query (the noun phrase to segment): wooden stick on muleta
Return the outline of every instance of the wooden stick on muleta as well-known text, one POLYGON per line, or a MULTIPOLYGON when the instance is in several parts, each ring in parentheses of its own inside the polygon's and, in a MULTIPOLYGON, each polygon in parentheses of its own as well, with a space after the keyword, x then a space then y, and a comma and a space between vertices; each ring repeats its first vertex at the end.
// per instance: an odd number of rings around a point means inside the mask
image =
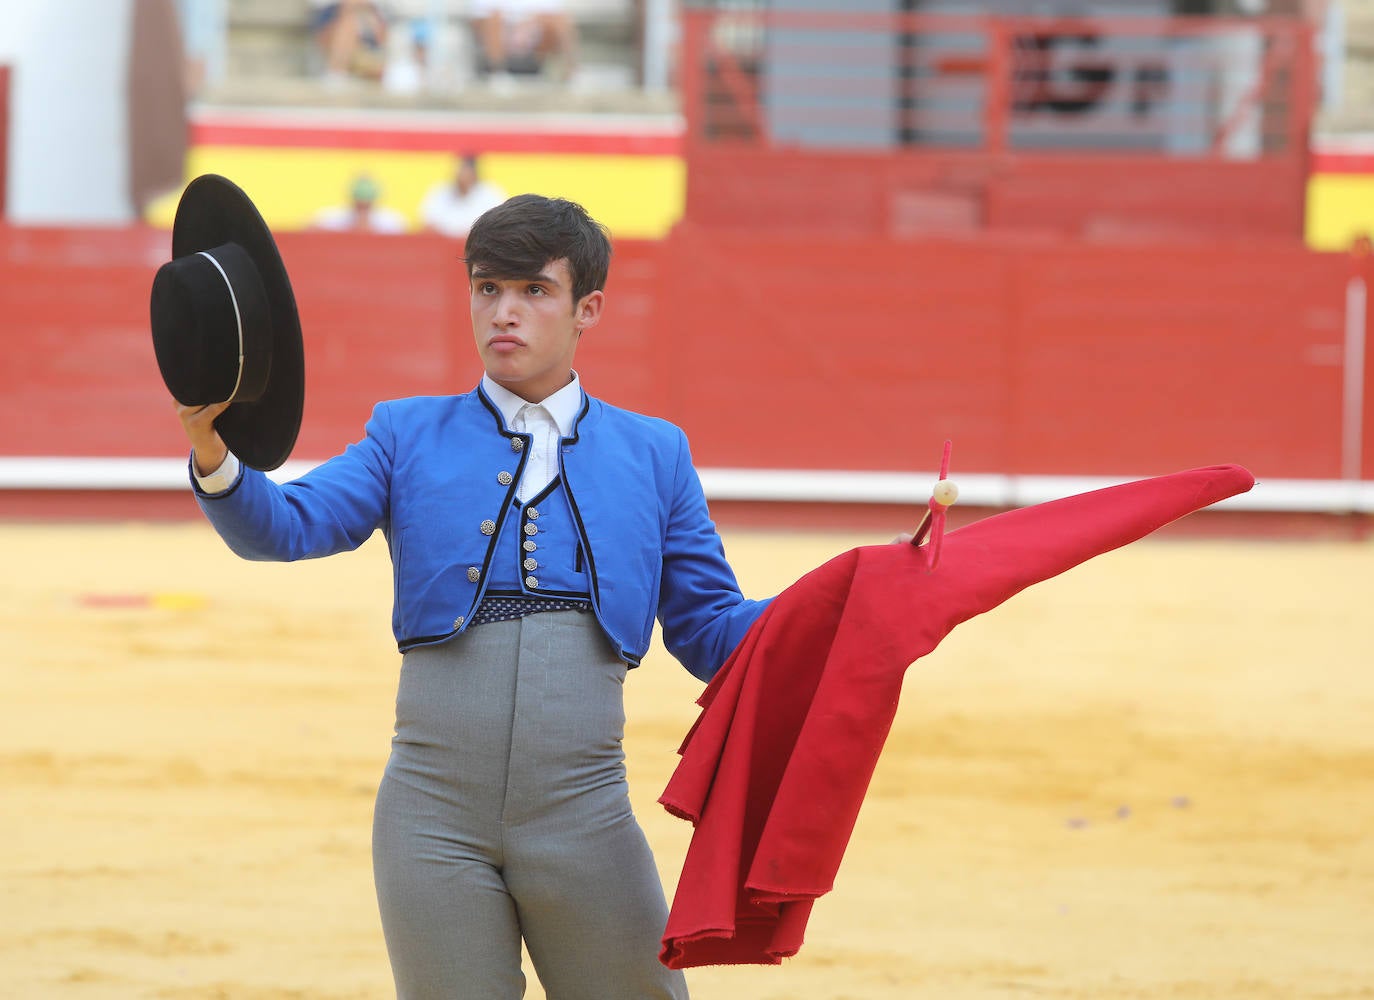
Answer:
POLYGON ((927 504, 927 509, 912 538, 911 544, 919 546, 929 532, 930 542, 926 549, 928 564, 928 572, 934 571, 938 564, 942 547, 947 509, 958 500, 958 486, 948 478, 952 441, 946 440, 944 444, 939 474, 940 478, 932 489, 932 495, 927 504))

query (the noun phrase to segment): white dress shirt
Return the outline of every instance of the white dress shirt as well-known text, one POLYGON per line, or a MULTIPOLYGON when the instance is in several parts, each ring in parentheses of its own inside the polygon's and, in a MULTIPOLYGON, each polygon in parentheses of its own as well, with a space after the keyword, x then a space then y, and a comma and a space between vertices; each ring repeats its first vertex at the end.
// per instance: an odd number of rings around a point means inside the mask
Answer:
POLYGON ((522 503, 539 493, 558 475, 558 451, 560 438, 571 433, 581 404, 580 379, 574 370, 569 383, 539 403, 530 403, 501 386, 484 373, 482 384, 488 396, 501 412, 510 430, 531 434, 529 453, 517 490, 517 495, 522 503))
POLYGON ((193 460, 192 469, 199 487, 204 493, 212 495, 226 491, 237 479, 240 469, 240 461, 231 451, 226 453, 226 457, 219 467, 207 475, 201 475, 198 471, 193 460))

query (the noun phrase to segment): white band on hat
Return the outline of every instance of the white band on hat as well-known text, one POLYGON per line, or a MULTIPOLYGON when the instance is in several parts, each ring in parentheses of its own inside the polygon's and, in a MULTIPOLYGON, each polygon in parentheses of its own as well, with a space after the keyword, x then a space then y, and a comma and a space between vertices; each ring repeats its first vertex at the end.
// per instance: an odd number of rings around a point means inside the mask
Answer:
POLYGON ((238 341, 238 369, 235 385, 227 401, 232 400, 237 393, 241 383, 245 362, 243 329, 241 315, 233 287, 226 273, 218 261, 209 253, 205 251, 198 251, 199 254, 209 260, 224 279, 235 313, 238 341))

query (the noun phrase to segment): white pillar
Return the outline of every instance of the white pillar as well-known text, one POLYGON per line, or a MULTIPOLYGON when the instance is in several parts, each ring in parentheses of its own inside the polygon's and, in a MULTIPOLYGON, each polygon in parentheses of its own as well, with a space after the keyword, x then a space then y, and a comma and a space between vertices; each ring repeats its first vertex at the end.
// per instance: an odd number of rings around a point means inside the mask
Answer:
POLYGON ((8 221, 18 225, 125 224, 133 219, 129 190, 128 122, 126 77, 131 27, 131 0, 63 0, 59 3, 28 0, 0 0, 0 61, 12 66, 7 207, 8 221))
POLYGON ((644 11, 644 36, 642 40, 644 55, 644 89, 653 92, 661 92, 670 89, 671 54, 678 43, 680 35, 675 17, 673 0, 646 0, 644 11))

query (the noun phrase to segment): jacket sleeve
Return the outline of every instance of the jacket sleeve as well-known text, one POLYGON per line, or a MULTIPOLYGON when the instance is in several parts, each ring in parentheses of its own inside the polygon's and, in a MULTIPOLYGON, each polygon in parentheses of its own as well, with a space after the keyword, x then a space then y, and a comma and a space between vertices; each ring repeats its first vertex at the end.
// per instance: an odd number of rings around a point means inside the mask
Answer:
POLYGON ((747 600, 742 594, 733 571, 725 557, 722 541, 711 518, 702 486, 692 462, 686 437, 679 431, 679 449, 664 545, 658 616, 666 649, 699 679, 709 682, 771 600, 747 600))
POLYGON ((298 479, 279 486, 259 470, 243 468, 237 481, 222 493, 206 494, 192 481, 198 503, 208 520, 232 551, 245 559, 265 561, 291 561, 324 556, 357 548, 385 523, 388 513, 395 438, 386 404, 378 404, 366 426, 365 437, 337 456, 298 479))

